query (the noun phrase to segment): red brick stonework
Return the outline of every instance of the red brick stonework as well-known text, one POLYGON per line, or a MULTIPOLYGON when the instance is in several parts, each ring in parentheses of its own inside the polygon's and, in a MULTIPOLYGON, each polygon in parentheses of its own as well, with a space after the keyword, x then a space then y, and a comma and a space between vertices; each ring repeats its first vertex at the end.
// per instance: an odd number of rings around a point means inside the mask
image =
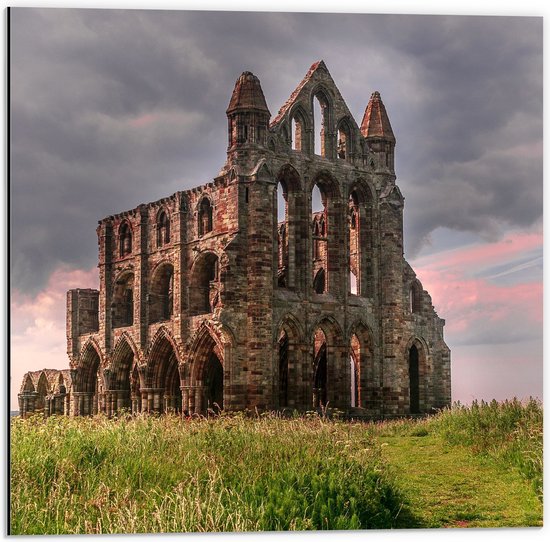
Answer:
POLYGON ((379 93, 373 92, 360 127, 354 120, 323 61, 315 63, 272 122, 258 78, 247 71, 238 78, 227 110, 228 134, 227 160, 218 176, 208 183, 100 220, 98 228, 100 290, 74 289, 67 294, 67 340, 71 371, 27 373, 19 394, 21 414, 43 409, 47 413, 86 415, 102 412, 110 416, 122 411, 203 414, 209 409, 295 409, 303 411, 327 405, 358 416, 375 417, 429 412, 450 403, 450 352, 443 338, 444 321, 436 315, 430 297, 403 256, 403 197, 396 183, 394 168, 395 137, 379 93), (321 210, 311 208, 314 187, 320 191, 321 210))

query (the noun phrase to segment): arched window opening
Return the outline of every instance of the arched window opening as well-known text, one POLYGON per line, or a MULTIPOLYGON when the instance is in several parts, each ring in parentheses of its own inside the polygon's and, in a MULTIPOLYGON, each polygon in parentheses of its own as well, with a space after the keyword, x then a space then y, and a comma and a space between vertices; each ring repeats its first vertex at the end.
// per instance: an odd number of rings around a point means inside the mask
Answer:
POLYGON ((348 207, 349 225, 348 229, 349 247, 349 292, 353 295, 358 295, 359 291, 359 282, 361 262, 361 257, 360 250, 361 248, 359 212, 359 200, 356 190, 351 192, 348 203, 348 207))
POLYGON ((286 125, 283 125, 281 128, 281 134, 283 142, 285 145, 286 146, 290 144, 290 145, 292 149, 292 141, 289 137, 288 133, 288 129, 286 125))
POLYGON ((326 156, 326 128, 328 125, 328 108, 326 102, 320 95, 315 95, 313 101, 314 125, 314 150, 315 154, 324 157, 326 156))
POLYGON ((409 292, 410 310, 413 313, 417 314, 421 313, 422 309, 422 287, 416 279, 412 284, 409 292))
POLYGON ((351 135, 351 130, 347 120, 343 120, 340 124, 337 133, 337 155, 339 159, 350 161, 351 159, 351 144, 352 140, 351 135))
POLYGON ((325 334, 321 329, 317 329, 314 336, 314 361, 313 406, 315 408, 326 406, 327 402, 328 367, 327 364, 327 343, 325 334))
POLYGON ((224 377, 222 364, 214 352, 212 352, 209 358, 206 366, 204 370, 204 379, 206 398, 206 407, 215 411, 223 409, 223 387, 224 377))
POLYGON ((351 408, 361 407, 360 386, 360 356, 361 354, 359 338, 354 334, 351 339, 350 358, 350 386, 351 408))
POLYGON ((313 288, 316 293, 325 293, 326 289, 326 270, 328 267, 328 254, 327 199, 325 193, 321 191, 317 183, 312 190, 312 220, 313 278, 313 288))
POLYGON ((154 274, 149 295, 150 301, 150 323, 171 320, 173 313, 173 306, 174 272, 172 264, 164 264, 154 274))
POLYGON ((319 220, 314 219, 313 236, 314 237, 313 242, 313 256, 314 260, 318 260, 320 257, 320 239, 319 241, 320 233, 319 220))
POLYGON ((302 151, 302 123, 294 117, 291 122, 292 142, 292 150, 298 151, 302 151))
POLYGON ((119 253, 121 257, 131 254, 132 250, 132 235, 130 227, 128 223, 124 222, 120 227, 119 234, 119 253))
POLYGON ((212 231, 213 227, 213 210, 210 202, 208 198, 204 197, 201 202, 199 206, 199 214, 198 218, 199 232, 199 236, 202 236, 212 231))
POLYGON ((278 256, 277 277, 277 283, 279 287, 288 287, 289 251, 288 224, 288 194, 284 182, 280 181, 277 185, 277 231, 278 233, 277 238, 278 242, 277 251, 278 256))
POLYGON ((315 293, 320 294, 321 294, 325 293, 326 285, 325 275, 325 271, 322 267, 316 274, 314 280, 313 286, 315 293))
POLYGON ((220 302, 220 293, 218 263, 218 257, 213 253, 209 252, 201 255, 197 260, 194 266, 189 287, 189 309, 192 314, 202 314, 212 312, 220 302))
POLYGON ((160 247, 170 242, 170 224, 166 211, 162 210, 158 218, 157 225, 157 246, 160 247))
POLYGON ((420 406, 419 359, 419 353, 416 345, 412 345, 409 352, 409 378, 410 400, 410 414, 416 414, 420 412, 420 406))
POLYGON ((357 276, 353 269, 350 269, 349 279, 350 283, 350 293, 353 295, 358 295, 358 291, 357 276))
POLYGON ((288 366, 289 344, 289 339, 287 333, 283 330, 278 342, 279 348, 279 407, 288 407, 288 366))
POLYGON ((113 328, 133 325, 134 311, 134 303, 133 299, 134 287, 134 274, 128 273, 119 278, 115 283, 111 307, 112 321, 112 326, 113 328))

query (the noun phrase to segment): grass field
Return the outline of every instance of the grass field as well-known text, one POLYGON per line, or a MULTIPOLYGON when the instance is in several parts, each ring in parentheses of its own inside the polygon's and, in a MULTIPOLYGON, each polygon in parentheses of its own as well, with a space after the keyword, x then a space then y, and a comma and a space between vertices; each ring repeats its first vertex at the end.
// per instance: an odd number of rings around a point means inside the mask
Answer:
POLYGON ((113 533, 392 528, 532 526, 542 525, 542 405, 534 400, 523 404, 517 401, 454 407, 428 419, 370 423, 354 423, 311 416, 283 419, 268 414, 254 417, 234 415, 210 419, 181 420, 175 417, 130 417, 117 420, 64 417, 17 419, 11 421, 11 534, 113 533))

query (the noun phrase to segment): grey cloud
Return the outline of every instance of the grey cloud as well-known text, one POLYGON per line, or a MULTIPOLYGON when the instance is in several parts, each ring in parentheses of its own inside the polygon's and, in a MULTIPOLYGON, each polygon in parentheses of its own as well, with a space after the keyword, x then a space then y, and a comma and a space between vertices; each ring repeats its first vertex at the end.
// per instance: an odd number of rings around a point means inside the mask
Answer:
POLYGON ((442 226, 496 236, 506 225, 527 225, 541 216, 541 159, 503 152, 520 144, 535 146, 542 141, 542 24, 540 19, 260 13, 13 9, 11 24, 11 117, 13 286, 33 292, 39 290, 57 264, 91 267, 97 257, 95 226, 98 218, 209 180, 216 174, 225 159, 226 135, 225 111, 236 78, 246 68, 259 76, 273 116, 313 62, 323 58, 359 123, 371 91, 380 89, 397 137, 398 180, 406 198, 406 243, 413 253, 435 228, 442 226), (131 123, 143 115, 158 115, 160 120, 137 127, 131 123))

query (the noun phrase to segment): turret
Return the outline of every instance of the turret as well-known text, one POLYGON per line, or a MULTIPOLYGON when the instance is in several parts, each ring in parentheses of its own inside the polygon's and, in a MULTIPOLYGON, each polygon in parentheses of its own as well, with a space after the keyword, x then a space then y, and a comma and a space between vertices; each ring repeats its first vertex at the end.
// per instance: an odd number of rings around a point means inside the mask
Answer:
POLYGON ((375 170, 387 169, 393 172, 394 168, 394 149, 396 141, 385 107, 381 99, 379 91, 375 91, 371 96, 363 117, 361 128, 362 135, 366 138, 368 150, 378 158, 375 164, 375 170))
POLYGON ((265 146, 270 117, 270 113, 258 78, 250 72, 243 72, 236 82, 228 108, 226 112, 228 117, 228 151, 234 150, 240 147, 254 145, 265 146))

